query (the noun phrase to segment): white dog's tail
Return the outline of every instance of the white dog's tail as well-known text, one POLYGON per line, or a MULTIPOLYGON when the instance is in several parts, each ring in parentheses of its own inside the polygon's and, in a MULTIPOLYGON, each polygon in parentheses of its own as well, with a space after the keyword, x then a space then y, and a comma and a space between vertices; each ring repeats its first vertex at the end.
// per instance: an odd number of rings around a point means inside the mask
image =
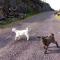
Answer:
POLYGON ((28 32, 28 27, 26 29, 28 32))
POLYGON ((28 31, 31 31, 31 28, 26 27, 27 32, 28 31))

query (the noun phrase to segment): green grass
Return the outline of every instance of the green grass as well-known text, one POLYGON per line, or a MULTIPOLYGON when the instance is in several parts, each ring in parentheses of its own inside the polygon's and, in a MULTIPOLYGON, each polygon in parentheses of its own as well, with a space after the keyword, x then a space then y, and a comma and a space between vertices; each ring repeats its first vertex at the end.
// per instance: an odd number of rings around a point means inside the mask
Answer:
POLYGON ((24 19, 16 18, 8 18, 5 20, 0 21, 0 28, 3 28, 10 27, 21 22, 21 21, 34 15, 39 14, 37 13, 33 13, 29 12, 31 13, 27 13, 25 18, 24 19))
POLYGON ((19 21, 19 22, 22 21, 18 18, 8 18, 5 20, 0 21, 0 28, 4 28, 9 27, 13 25, 19 21))

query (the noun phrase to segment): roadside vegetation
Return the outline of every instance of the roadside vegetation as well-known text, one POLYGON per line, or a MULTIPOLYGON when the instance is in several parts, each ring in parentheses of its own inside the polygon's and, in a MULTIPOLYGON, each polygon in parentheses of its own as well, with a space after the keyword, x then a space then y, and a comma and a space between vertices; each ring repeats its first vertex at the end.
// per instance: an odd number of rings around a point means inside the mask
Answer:
POLYGON ((49 11, 52 10, 48 4, 39 0, 11 0, 13 1, 8 0, 4 0, 4 3, 0 3, 2 4, 0 7, 0 26, 1 28, 9 26, 13 24, 18 23, 18 20, 20 22, 21 21, 28 17, 32 16, 45 11, 49 11), (12 3, 11 4, 11 2, 12 2, 12 3))

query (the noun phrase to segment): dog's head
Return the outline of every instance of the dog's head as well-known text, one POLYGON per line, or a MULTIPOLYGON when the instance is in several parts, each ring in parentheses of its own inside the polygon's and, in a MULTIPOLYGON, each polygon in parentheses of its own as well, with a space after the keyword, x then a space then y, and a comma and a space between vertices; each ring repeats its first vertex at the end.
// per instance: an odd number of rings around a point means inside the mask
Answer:
POLYGON ((16 28, 12 28, 12 32, 16 31, 16 28))

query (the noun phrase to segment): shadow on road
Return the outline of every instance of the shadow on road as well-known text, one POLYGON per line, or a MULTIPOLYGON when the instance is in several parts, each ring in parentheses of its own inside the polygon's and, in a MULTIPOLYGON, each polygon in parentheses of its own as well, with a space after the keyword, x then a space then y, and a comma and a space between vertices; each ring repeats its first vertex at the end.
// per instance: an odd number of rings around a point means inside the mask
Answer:
POLYGON ((32 41, 30 42, 35 41, 40 41, 42 39, 38 39, 37 36, 30 36, 29 40, 27 41, 26 37, 20 39, 15 41, 16 43, 19 42, 27 42, 32 41))
POLYGON ((49 51, 49 54, 60 53, 60 45, 58 49, 56 46, 53 46, 48 48, 51 48, 47 51, 49 51))
POLYGON ((11 38, 8 39, 0 38, 0 48, 3 48, 4 47, 11 42, 11 38))
POLYGON ((23 43, 24 42, 25 43, 37 41, 39 41, 41 40, 36 37, 38 36, 30 36, 30 39, 27 41, 26 37, 22 38, 18 40, 15 40, 11 38, 11 37, 7 39, 3 38, 0 38, 0 48, 2 48, 6 46, 7 45, 12 44, 10 45, 15 44, 19 43, 17 42, 23 43))

